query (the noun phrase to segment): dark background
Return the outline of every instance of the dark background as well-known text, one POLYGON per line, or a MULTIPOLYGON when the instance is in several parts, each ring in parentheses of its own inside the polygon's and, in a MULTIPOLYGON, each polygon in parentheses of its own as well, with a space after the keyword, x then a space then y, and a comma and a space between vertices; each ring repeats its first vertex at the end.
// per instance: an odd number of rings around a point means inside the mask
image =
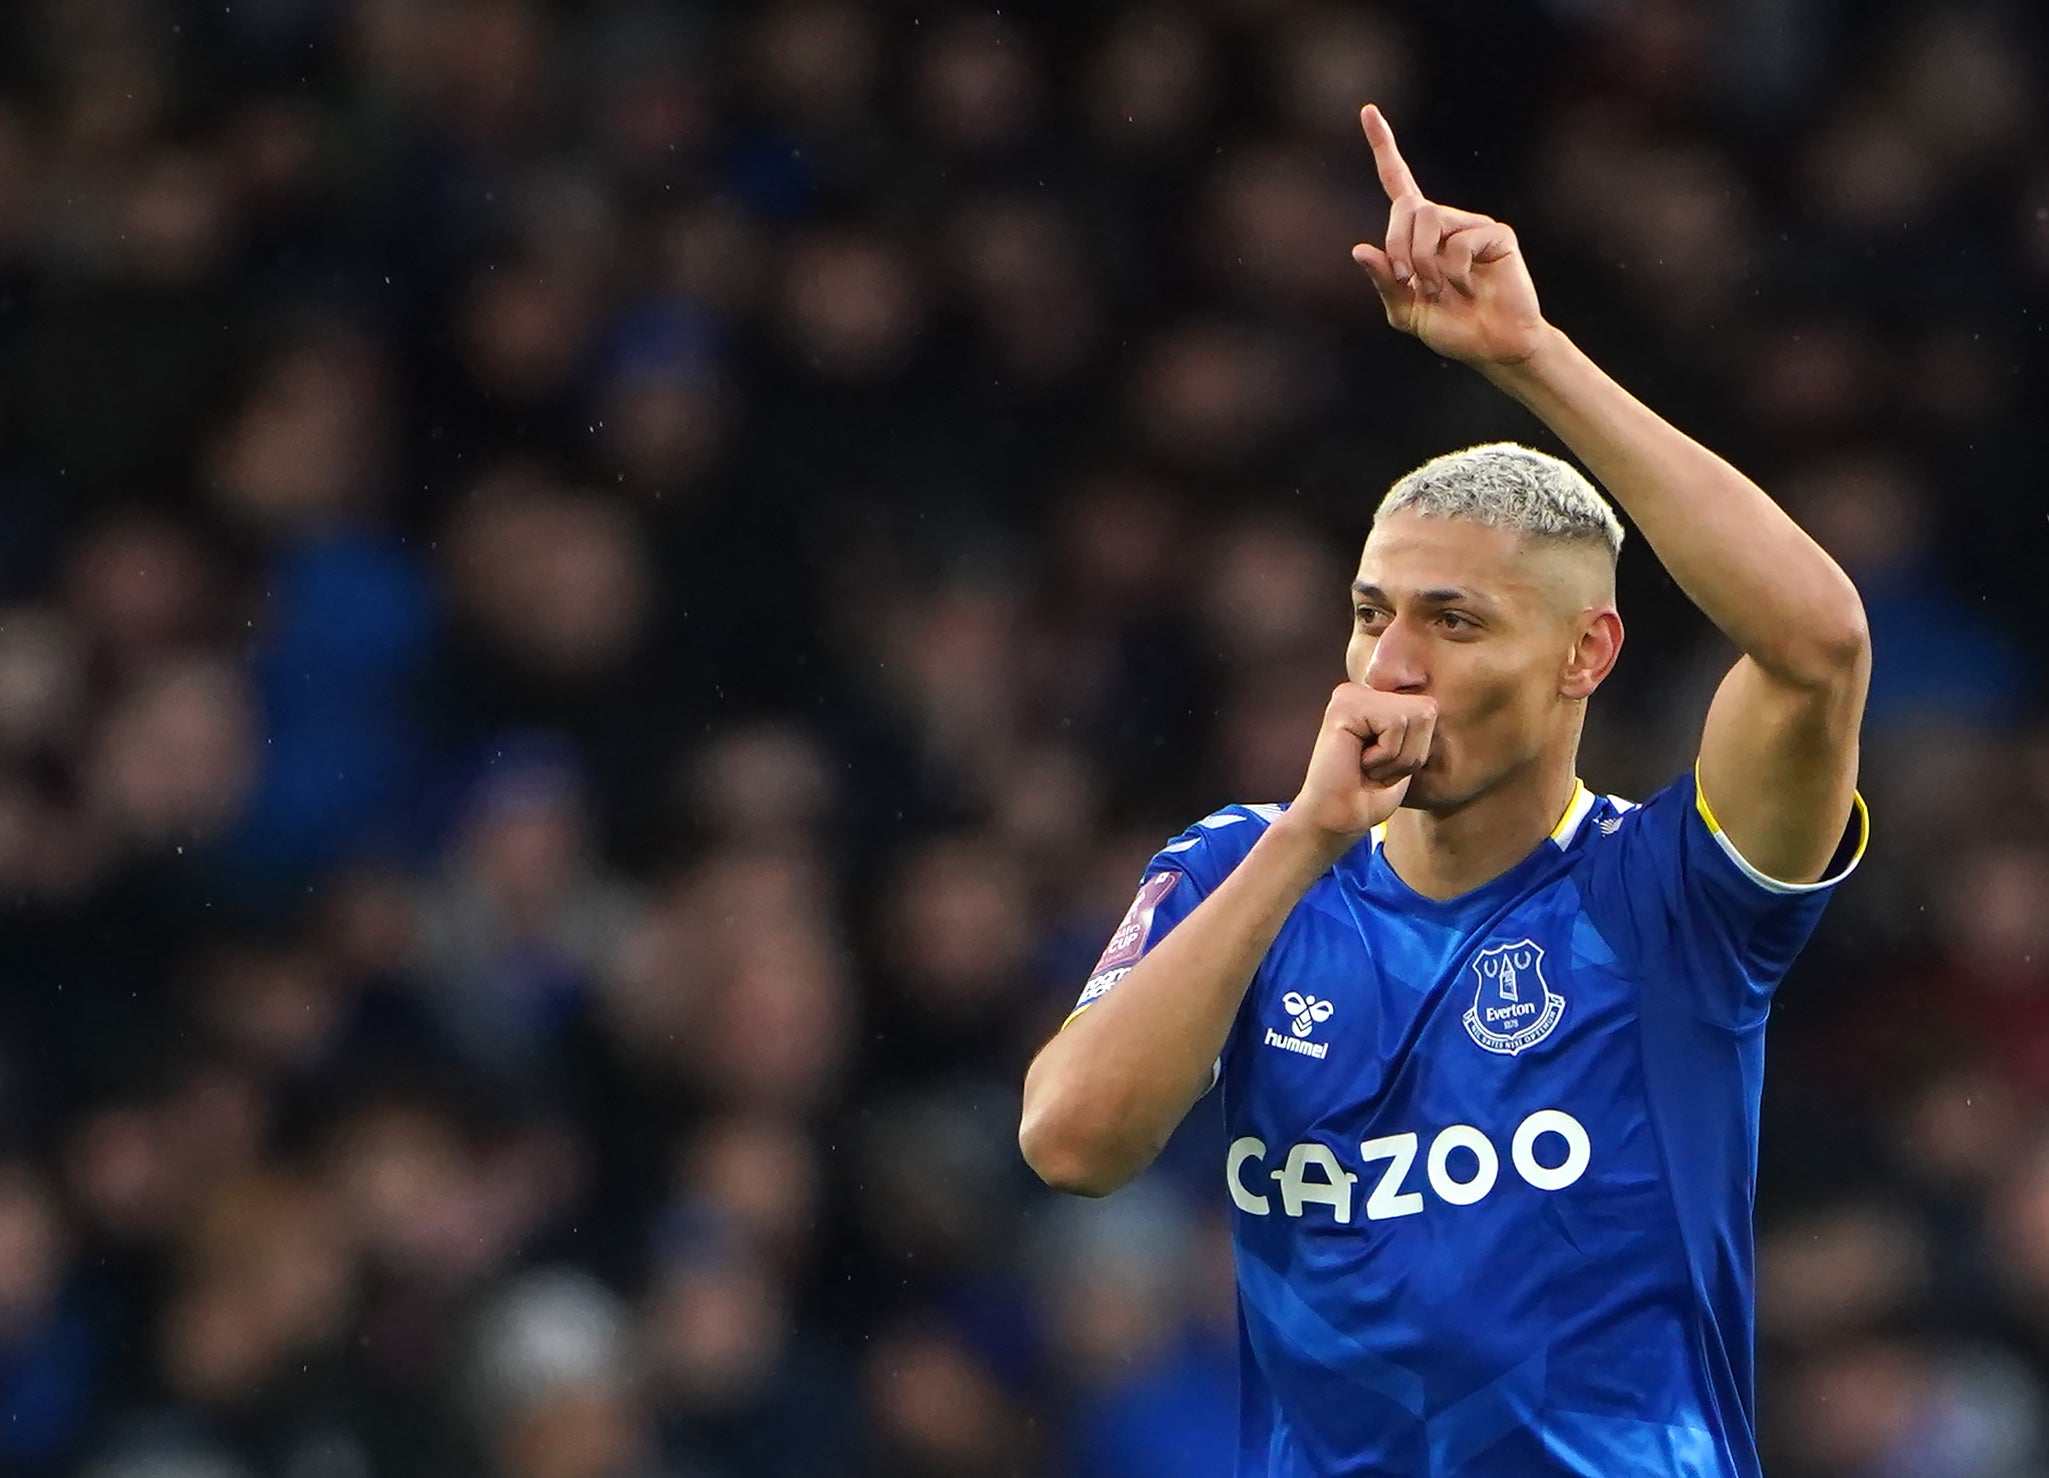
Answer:
MULTIPOLYGON (((1645 399, 1760 478, 1858 578, 1876 634, 1865 770, 1876 840, 1784 990, 1774 1033, 1760 1205, 1762 1416, 1775 1474, 1806 1478, 2034 1478, 2049 1466, 2049 734, 2040 711, 2049 352, 2049 68, 2038 6, 1624 0, 1393 6, 1296 0, 1004 4, 464 0, 13 0, 0 15, 0 1472, 113 1478, 1205 1476, 1227 1472, 1235 1339, 1214 1127, 1201 1111, 1152 1177, 1104 1205, 1060 1201, 1035 1186, 1013 1143, 1022 1068, 1066 1010, 1152 849, 1218 804, 1291 796, 1345 641, 1349 569, 1379 492, 1430 454, 1539 429, 1475 377, 1387 330, 1348 250, 1386 221, 1355 112, 1379 100, 1427 190, 1518 226, 1549 314, 1645 399)), ((1684 769, 1725 651, 1634 540, 1622 562, 1628 652, 1596 707, 1582 772, 1599 789, 1641 796, 1684 769)))

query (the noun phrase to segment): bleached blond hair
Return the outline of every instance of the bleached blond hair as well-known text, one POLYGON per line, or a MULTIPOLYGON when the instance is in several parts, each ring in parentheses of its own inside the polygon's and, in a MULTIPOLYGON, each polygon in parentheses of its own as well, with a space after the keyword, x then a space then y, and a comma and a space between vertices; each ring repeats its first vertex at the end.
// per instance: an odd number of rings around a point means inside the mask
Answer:
POLYGON ((1434 517, 1463 519, 1539 539, 1604 545, 1612 559, 1618 557, 1625 532, 1610 503, 1577 468, 1554 456, 1515 443, 1499 442, 1475 446, 1438 456, 1395 482, 1377 507, 1375 519, 1403 510, 1434 517))

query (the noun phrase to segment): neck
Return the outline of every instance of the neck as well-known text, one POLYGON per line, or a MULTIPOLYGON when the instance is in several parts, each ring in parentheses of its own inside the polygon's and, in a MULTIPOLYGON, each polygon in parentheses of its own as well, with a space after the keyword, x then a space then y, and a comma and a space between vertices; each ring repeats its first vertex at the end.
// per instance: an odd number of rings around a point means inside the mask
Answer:
POLYGON ((1539 783, 1517 783, 1513 778, 1454 810, 1439 813, 1406 808, 1397 811, 1387 824, 1382 848, 1389 865, 1404 883, 1427 898, 1443 901, 1485 885, 1512 868, 1555 830, 1572 800, 1578 786, 1570 757, 1562 763, 1543 767, 1539 783))

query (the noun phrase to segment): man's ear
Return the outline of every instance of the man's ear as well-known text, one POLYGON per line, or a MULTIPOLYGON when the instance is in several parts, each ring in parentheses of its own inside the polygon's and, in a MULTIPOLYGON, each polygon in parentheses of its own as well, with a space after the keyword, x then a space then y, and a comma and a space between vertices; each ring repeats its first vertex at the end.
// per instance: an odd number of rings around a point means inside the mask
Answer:
POLYGON ((1611 606, 1594 609, 1583 614, 1578 624, 1578 635, 1561 677, 1560 696, 1570 700, 1583 700, 1591 695, 1612 671, 1623 645, 1624 633, 1619 613, 1611 606))

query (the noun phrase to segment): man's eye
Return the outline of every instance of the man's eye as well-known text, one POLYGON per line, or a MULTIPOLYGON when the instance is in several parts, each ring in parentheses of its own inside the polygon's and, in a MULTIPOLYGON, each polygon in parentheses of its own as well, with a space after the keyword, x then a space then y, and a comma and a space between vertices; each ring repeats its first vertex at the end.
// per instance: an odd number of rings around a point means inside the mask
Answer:
POLYGON ((1370 623, 1381 618, 1383 613, 1376 608, 1365 606, 1360 606, 1355 609, 1356 618, 1359 623, 1364 624, 1370 623))
POLYGON ((1451 611, 1441 612, 1439 620, 1451 629, 1463 629, 1473 627, 1477 624, 1469 618, 1459 613, 1451 611))

